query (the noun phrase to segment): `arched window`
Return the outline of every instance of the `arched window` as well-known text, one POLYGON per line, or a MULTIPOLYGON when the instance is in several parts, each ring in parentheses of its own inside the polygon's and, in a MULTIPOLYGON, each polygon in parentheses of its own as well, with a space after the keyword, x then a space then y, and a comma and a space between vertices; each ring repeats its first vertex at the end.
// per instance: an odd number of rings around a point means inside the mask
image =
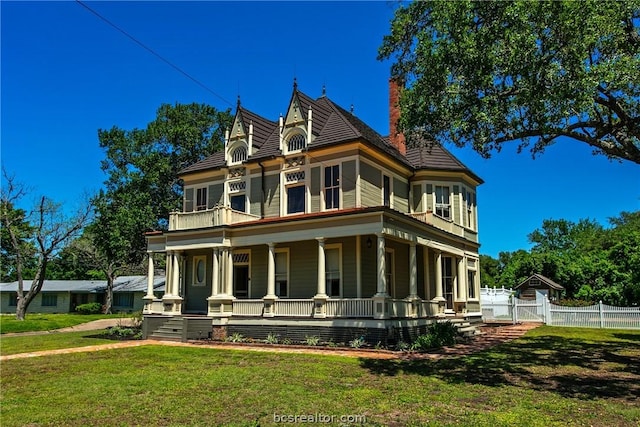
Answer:
POLYGON ((306 145, 306 139, 304 135, 302 134, 295 134, 289 139, 287 148, 289 152, 295 151, 303 149, 306 145))
POLYGON ((240 146, 233 151, 232 156, 232 162, 235 163, 241 162, 247 160, 247 148, 244 146, 240 146))

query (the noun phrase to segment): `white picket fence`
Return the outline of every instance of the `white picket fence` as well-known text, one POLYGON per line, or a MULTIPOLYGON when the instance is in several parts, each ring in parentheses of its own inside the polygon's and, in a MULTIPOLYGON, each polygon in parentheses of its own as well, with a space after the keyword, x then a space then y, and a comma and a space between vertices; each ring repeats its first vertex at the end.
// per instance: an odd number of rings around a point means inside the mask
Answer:
POLYGON ((524 322, 541 322, 548 325, 574 327, 597 328, 640 329, 640 307, 619 307, 606 305, 601 302, 590 306, 582 307, 573 307, 561 306, 554 304, 545 298, 539 298, 535 300, 524 300, 511 296, 508 301, 498 300, 481 301, 483 320, 488 322, 502 321, 515 323, 524 322))

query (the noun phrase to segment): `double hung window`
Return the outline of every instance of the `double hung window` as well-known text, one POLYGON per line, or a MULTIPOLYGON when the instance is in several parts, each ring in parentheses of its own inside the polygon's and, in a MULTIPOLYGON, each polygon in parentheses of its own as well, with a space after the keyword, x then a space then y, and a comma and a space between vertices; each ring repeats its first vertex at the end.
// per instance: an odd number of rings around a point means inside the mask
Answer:
POLYGON ((450 190, 448 186, 435 185, 435 214, 443 218, 447 219, 451 219, 451 211, 450 194, 450 190))
POLYGON ((324 193, 325 209, 339 209, 340 195, 340 187, 339 183, 340 177, 340 169, 339 165, 335 165, 331 166, 324 167, 324 193))
POLYGON ((207 190, 206 186, 201 188, 197 188, 196 191, 196 204, 195 206, 197 211, 206 210, 207 208, 207 190))

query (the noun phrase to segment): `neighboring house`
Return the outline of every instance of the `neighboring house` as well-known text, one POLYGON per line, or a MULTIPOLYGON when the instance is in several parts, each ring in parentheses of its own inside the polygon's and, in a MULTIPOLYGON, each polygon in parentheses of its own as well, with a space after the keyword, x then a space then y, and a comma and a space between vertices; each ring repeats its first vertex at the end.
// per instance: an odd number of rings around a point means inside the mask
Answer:
POLYGON ((323 95, 315 100, 298 90, 296 83, 284 116, 273 122, 238 105, 232 127, 226 133, 224 149, 180 172, 184 185, 183 211, 170 214, 168 231, 147 233, 150 272, 153 276, 153 253, 166 254, 167 284, 163 300, 146 295, 145 332, 150 337, 172 318, 171 324, 205 314, 188 336, 202 335, 202 327, 259 338, 269 333, 298 337, 316 335, 337 340, 357 335, 373 342, 403 333, 414 334, 441 317, 452 316, 480 319, 478 237, 476 187, 484 181, 438 144, 430 148, 407 148, 404 136, 396 132, 398 87, 390 81, 390 137, 383 137, 362 121, 323 95))
POLYGON ((514 288, 517 297, 521 299, 534 300, 536 299, 536 293, 544 295, 551 301, 559 300, 560 299, 565 288, 561 285, 542 275, 538 274, 534 274, 523 281, 514 288))
MULTIPOLYGON (((28 307, 28 313, 63 313, 74 312, 77 305, 95 302, 104 303, 107 283, 103 280, 45 280, 41 292, 37 295, 28 307)), ((143 310, 143 296, 147 294, 148 285, 146 276, 123 276, 117 278, 114 284, 112 312, 131 312, 143 310)), ((18 282, 0 283, 0 313, 16 313, 17 299, 18 282)), ((164 291, 164 277, 155 277, 153 284, 154 293, 160 298, 164 291)), ((24 283, 25 293, 31 285, 31 280, 24 283)))

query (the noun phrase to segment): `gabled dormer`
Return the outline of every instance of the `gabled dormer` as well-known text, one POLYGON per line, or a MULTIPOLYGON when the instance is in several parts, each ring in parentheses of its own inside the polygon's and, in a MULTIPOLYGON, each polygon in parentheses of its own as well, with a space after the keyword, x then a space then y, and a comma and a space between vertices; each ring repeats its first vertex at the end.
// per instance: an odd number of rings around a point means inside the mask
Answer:
POLYGON ((231 130, 226 132, 225 139, 225 161, 227 166, 239 165, 246 161, 253 152, 253 125, 252 121, 247 122, 243 115, 243 110, 240 105, 240 100, 238 98, 236 113, 231 130))
POLYGON ((280 150, 284 155, 300 153, 313 141, 312 124, 312 109, 311 102, 302 102, 307 97, 303 97, 297 88, 297 84, 294 78, 294 86, 292 96, 285 116, 280 117, 279 125, 280 139, 280 150))

